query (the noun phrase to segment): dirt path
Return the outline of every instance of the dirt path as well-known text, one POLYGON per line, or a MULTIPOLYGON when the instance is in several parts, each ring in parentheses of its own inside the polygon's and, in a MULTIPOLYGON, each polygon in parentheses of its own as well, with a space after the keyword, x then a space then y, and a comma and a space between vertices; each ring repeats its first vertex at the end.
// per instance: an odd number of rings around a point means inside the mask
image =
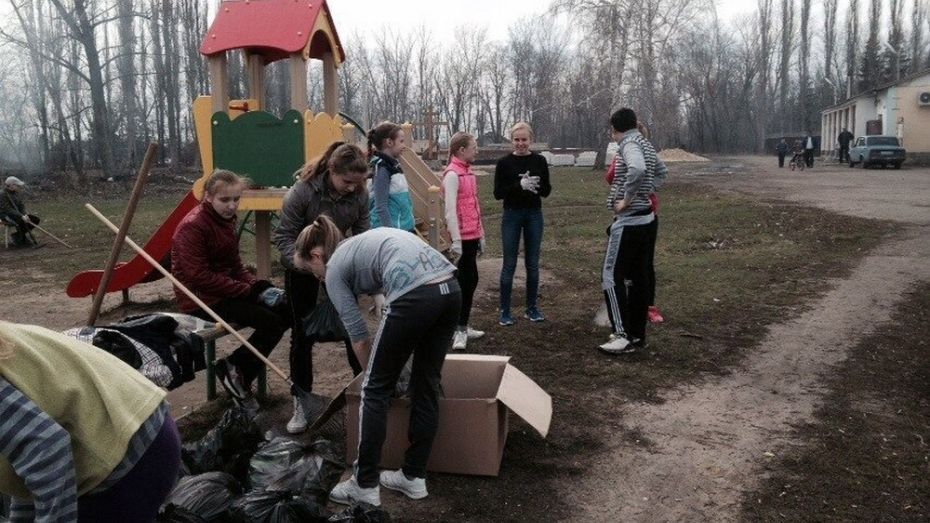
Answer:
POLYGON ((742 493, 754 487, 762 465, 792 443, 789 438, 793 424, 809 421, 823 391, 819 385, 833 365, 844 360, 849 349, 881 323, 889 321, 894 305, 918 282, 930 280, 930 170, 868 171, 821 167, 801 174, 776 171, 759 158, 740 158, 723 162, 741 175, 714 174, 710 165, 685 178, 719 188, 798 202, 863 217, 889 219, 910 224, 903 237, 890 239, 858 265, 848 279, 833 282, 833 288, 799 317, 785 323, 771 326, 766 337, 745 363, 729 375, 667 392, 661 404, 633 404, 621 412, 624 425, 641 433, 641 445, 630 444, 618 436, 609 450, 600 456, 587 480, 574 488, 577 504, 586 511, 579 521, 738 521, 742 493))

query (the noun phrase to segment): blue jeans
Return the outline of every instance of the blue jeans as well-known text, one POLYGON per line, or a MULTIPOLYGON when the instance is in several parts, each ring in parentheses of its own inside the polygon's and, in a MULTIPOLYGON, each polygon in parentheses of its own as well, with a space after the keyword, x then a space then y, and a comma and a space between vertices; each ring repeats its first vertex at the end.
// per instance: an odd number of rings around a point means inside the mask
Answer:
POLYGON ((538 298, 540 249, 543 235, 544 222, 541 208, 535 209, 505 209, 502 216, 501 231, 503 250, 503 263, 500 279, 500 298, 501 310, 510 312, 513 281, 518 256, 521 231, 523 235, 524 243, 526 278, 527 282, 526 297, 527 308, 537 307, 538 298))

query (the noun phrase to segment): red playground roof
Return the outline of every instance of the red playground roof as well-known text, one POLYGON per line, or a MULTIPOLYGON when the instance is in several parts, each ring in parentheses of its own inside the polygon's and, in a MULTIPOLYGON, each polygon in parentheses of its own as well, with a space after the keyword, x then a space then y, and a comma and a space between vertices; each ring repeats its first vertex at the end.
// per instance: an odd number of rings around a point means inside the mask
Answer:
POLYGON ((203 55, 209 56, 236 49, 245 49, 263 55, 266 63, 285 58, 291 54, 302 51, 307 45, 310 38, 314 37, 310 52, 311 57, 318 58, 326 52, 332 50, 338 63, 344 61, 345 55, 325 0, 223 0, 200 49, 203 55), (333 38, 336 49, 331 49, 333 45, 326 34, 318 32, 319 36, 310 34, 321 14, 329 19, 333 38))

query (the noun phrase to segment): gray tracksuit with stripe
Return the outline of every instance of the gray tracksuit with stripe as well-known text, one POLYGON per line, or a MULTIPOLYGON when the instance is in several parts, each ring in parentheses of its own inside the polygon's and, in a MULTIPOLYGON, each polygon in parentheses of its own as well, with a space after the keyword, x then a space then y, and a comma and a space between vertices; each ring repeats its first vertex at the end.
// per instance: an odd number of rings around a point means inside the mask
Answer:
POLYGON ((645 339, 646 311, 648 307, 646 270, 648 256, 654 248, 655 236, 654 226, 655 218, 649 197, 667 178, 667 168, 658 156, 652 144, 635 129, 625 133, 619 144, 619 153, 616 158, 615 175, 607 202, 608 207, 614 214, 614 220, 609 229, 609 238, 602 271, 602 287, 614 333, 629 338, 645 339), (626 206, 619 213, 615 211, 615 204, 621 200, 626 200, 626 206))

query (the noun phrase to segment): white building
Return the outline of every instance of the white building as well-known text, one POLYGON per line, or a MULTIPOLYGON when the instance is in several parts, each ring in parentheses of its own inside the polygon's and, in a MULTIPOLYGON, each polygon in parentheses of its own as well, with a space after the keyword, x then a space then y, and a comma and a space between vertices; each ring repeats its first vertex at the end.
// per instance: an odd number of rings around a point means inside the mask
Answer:
POLYGON ((845 127, 857 137, 869 134, 897 136, 901 139, 910 159, 930 161, 930 68, 893 82, 859 94, 822 111, 821 146, 823 156, 832 156, 838 147, 837 137, 845 127))

